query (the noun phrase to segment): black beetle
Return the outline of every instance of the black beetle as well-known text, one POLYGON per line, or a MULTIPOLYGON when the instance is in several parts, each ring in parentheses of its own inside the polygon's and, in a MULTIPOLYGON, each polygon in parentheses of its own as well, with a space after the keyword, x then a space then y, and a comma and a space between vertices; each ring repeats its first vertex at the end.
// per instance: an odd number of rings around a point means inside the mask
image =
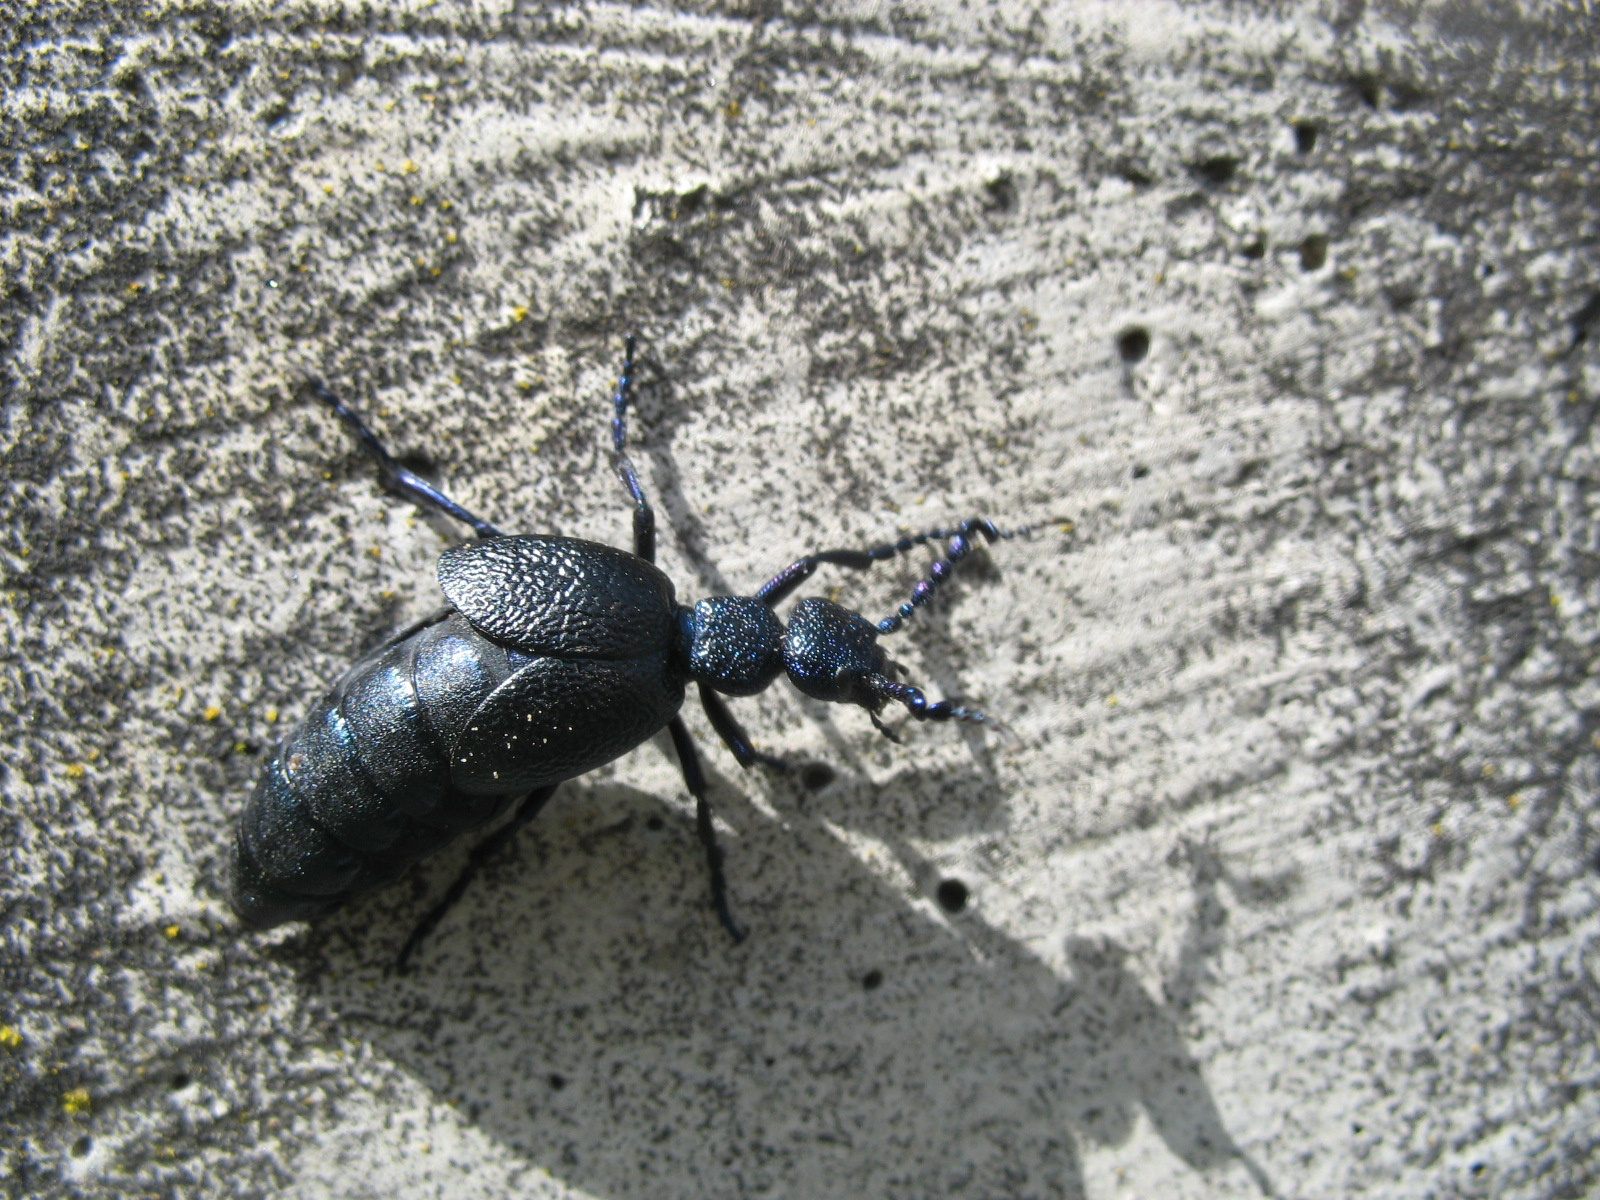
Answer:
POLYGON ((437 574, 449 606, 394 635, 355 664, 281 745, 242 815, 235 846, 232 906, 243 921, 259 927, 318 916, 391 879, 464 832, 516 814, 473 852, 466 869, 413 932, 400 956, 400 966, 461 894, 478 866, 540 810, 559 783, 614 760, 665 726, 670 733, 696 813, 716 914, 736 941, 744 936, 731 916, 703 773, 679 710, 691 680, 714 728, 742 766, 787 764, 755 749, 719 694, 755 695, 785 670, 796 687, 816 699, 860 704, 886 735, 877 713, 890 701, 902 703, 916 719, 996 723, 977 710, 926 698, 917 688, 897 681, 878 641, 924 604, 980 535, 990 542, 1026 533, 977 519, 866 550, 832 550, 805 556, 786 567, 749 597, 713 596, 688 609, 677 604, 671 581, 654 565, 655 517, 625 450, 625 419, 633 377, 635 339, 628 337, 612 425, 615 468, 633 502, 634 551, 553 535, 507 536, 395 461, 361 419, 319 380, 308 388, 351 427, 393 491, 471 526, 477 538, 443 552, 437 574), (946 553, 895 614, 875 624, 825 599, 802 599, 784 626, 772 610, 823 563, 861 569, 931 541, 945 542, 946 553))

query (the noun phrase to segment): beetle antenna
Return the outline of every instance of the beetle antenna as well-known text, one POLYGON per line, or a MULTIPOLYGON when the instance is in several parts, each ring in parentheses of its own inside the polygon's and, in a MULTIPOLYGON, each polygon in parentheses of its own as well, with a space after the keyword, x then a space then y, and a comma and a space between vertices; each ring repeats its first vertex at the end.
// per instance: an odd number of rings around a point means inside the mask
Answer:
MULTIPOLYGON (((929 701, 923 692, 914 686, 889 679, 881 675, 874 675, 865 680, 872 693, 884 701, 894 701, 903 704, 917 720, 948 721, 953 720, 983 725, 992 729, 1009 739, 1014 739, 1014 734, 999 720, 977 709, 955 704, 948 700, 929 701)), ((874 711, 872 717, 875 726, 893 741, 899 741, 880 721, 874 711)))
POLYGON ((954 571, 957 564, 967 557, 976 542, 974 535, 981 535, 987 543, 1027 536, 1048 524, 1057 524, 1070 531, 1070 522, 1056 520, 1012 529, 1002 529, 988 519, 976 518, 963 522, 953 529, 932 531, 907 537, 894 544, 894 551, 902 553, 916 545, 932 541, 946 541, 946 556, 932 565, 928 577, 916 584, 909 599, 894 613, 877 623, 877 629, 881 635, 891 634, 929 600, 938 588, 954 571))

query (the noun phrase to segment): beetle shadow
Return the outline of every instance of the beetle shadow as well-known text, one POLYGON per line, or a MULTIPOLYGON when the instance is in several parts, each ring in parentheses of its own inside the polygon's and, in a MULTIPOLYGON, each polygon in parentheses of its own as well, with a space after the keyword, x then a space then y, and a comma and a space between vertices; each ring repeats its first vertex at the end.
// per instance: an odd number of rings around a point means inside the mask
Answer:
MULTIPOLYGON (((820 801, 776 819, 750 804, 729 803, 727 780, 712 787, 734 836, 724 838, 735 905, 751 936, 733 946, 710 916, 701 854, 689 811, 612 781, 571 782, 483 875, 426 946, 412 975, 396 977, 387 966, 421 907, 404 887, 368 899, 284 950, 308 990, 346 1027, 512 1152, 585 1193, 608 1197, 795 1195, 818 1197, 966 1195, 1084 1196, 1082 1148, 1125 1145, 1144 1121, 1178 1162, 1240 1193, 1274 1194, 1265 1176, 1234 1143, 1179 1028, 1181 1013, 1152 994, 1115 941, 1068 937, 1054 968, 984 921, 979 905, 951 920, 865 863, 829 829, 820 801)), ((411 891, 438 890, 463 857, 450 852, 411 891)), ((956 797, 977 786, 970 774, 935 784, 956 797)))

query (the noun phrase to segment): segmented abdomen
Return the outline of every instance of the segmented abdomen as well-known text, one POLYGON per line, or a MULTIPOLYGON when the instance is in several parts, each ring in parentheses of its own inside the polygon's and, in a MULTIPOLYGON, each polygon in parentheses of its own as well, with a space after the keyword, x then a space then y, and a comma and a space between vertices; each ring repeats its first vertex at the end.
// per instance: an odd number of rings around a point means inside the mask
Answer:
POLYGON ((482 637, 457 613, 449 612, 420 628, 391 640, 354 665, 335 688, 315 705, 302 726, 281 746, 242 815, 236 843, 233 906, 243 921, 262 927, 317 915, 396 877, 412 863, 439 850, 460 834, 501 816, 529 786, 524 780, 508 780, 506 788, 478 781, 468 790, 451 783, 450 754, 461 731, 486 697, 532 659, 482 637))

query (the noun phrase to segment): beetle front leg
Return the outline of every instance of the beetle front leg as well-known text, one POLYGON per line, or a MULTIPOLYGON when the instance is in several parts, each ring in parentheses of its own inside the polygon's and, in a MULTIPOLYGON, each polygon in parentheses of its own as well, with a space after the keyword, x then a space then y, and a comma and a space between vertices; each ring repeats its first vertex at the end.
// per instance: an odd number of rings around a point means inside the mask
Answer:
POLYGON ((696 825, 698 837, 705 852, 710 878, 712 904, 720 923, 736 943, 743 941, 746 935, 732 916, 728 902, 726 878, 724 872, 724 853, 717 839, 710 806, 706 795, 707 787, 696 749, 681 717, 674 717, 668 727, 687 787, 696 800, 696 825))
POLYGON ((699 683, 699 693, 703 709, 716 732, 742 767, 747 769, 757 763, 782 771, 791 771, 791 764, 784 759, 755 749, 744 730, 720 696, 704 683, 699 683))

